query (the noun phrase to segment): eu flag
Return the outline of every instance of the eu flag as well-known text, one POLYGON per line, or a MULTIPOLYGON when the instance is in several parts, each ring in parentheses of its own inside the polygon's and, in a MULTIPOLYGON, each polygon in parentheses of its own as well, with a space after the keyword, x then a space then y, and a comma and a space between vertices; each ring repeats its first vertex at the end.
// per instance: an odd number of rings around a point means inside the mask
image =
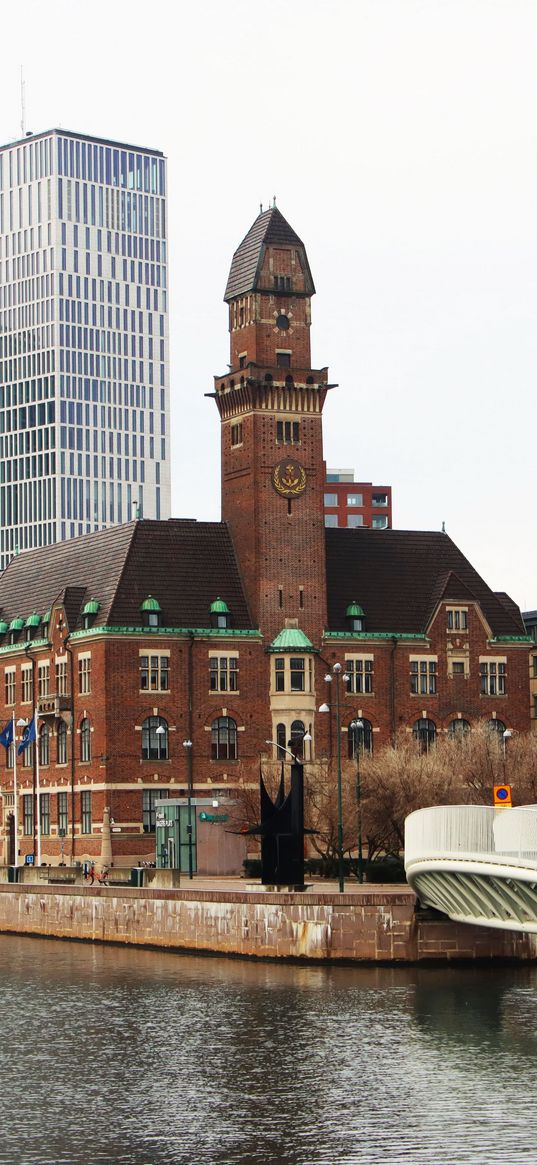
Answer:
POLYGON ((13 732, 13 719, 11 718, 7 723, 4 728, 0 734, 0 742, 7 750, 13 742, 14 733, 13 732))
POLYGON ((35 715, 25 728, 23 733, 22 738, 17 750, 17 754, 19 755, 24 751, 27 746, 36 740, 36 718, 35 715))

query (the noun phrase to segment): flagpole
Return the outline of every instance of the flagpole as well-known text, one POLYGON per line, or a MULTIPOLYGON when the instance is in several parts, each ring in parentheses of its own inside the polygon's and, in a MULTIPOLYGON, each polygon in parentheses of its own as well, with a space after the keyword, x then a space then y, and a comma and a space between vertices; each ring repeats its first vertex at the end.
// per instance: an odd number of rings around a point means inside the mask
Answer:
POLYGON ((18 800, 17 777, 17 764, 16 760, 17 754, 17 748, 15 732, 15 714, 13 711, 12 716, 12 737, 13 759, 13 783, 14 805, 14 826, 15 842, 14 865, 18 867, 18 800))
POLYGON ((37 865, 41 866, 41 829, 40 784, 39 753, 39 742, 37 730, 37 721, 36 712, 34 708, 34 735, 35 757, 36 787, 37 804, 36 807, 37 813, 36 817, 37 833, 37 865))

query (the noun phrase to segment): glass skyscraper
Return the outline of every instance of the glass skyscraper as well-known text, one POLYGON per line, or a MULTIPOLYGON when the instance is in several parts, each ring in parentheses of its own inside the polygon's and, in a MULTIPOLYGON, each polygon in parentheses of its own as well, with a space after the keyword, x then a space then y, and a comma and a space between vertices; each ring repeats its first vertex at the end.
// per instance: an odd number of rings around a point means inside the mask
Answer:
POLYGON ((168 518, 170 510, 169 393, 166 214, 166 163, 161 152, 56 129, 0 147, 0 570, 18 552, 140 517, 168 518))

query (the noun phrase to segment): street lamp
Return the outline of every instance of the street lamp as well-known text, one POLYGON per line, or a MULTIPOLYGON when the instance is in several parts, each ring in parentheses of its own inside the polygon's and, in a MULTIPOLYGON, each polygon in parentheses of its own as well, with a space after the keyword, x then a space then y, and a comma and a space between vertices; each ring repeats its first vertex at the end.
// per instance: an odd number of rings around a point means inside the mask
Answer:
POLYGON ((356 789, 358 820, 358 853, 357 874, 359 883, 363 883, 362 829, 361 790, 360 761, 360 743, 358 734, 364 727, 363 719, 357 718, 351 722, 350 727, 353 734, 353 755, 356 762, 356 789))
POLYGON ((192 817, 192 743, 190 739, 185 739, 182 743, 187 755, 188 772, 187 791, 187 830, 188 852, 188 867, 189 879, 192 880, 193 876, 193 840, 192 817))
MULTIPOLYGON (((331 683, 334 675, 336 680, 335 691, 337 745, 337 791, 338 813, 338 859, 339 881, 339 893, 344 892, 343 830, 342 787, 341 752, 340 705, 340 684, 342 679, 346 683, 350 677, 344 672, 340 663, 335 663, 332 668, 332 674, 325 675, 325 682, 331 683)), ((329 704, 323 703, 319 708, 319 712, 325 713, 330 711, 329 704)))
MULTIPOLYGON (((266 740, 265 743, 288 754, 291 758, 292 761, 303 765, 305 762, 305 758, 300 758, 288 748, 272 740, 266 740)), ((313 739, 310 733, 305 733, 302 738, 302 743, 311 743, 312 739, 313 739)))
POLYGON ((503 750, 504 762, 505 762, 507 751, 507 742, 512 736, 512 731, 508 729, 505 729, 502 735, 503 743, 503 750))

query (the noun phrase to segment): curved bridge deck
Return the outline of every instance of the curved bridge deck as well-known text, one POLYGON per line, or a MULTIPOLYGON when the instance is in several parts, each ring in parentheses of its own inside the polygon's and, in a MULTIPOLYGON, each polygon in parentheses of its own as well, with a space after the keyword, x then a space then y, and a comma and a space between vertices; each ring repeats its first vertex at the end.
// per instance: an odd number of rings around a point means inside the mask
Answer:
POLYGON ((410 815, 405 821, 405 867, 408 881, 422 904, 436 908, 457 921, 537 934, 537 806, 496 809, 490 806, 441 806, 420 810, 410 815))

